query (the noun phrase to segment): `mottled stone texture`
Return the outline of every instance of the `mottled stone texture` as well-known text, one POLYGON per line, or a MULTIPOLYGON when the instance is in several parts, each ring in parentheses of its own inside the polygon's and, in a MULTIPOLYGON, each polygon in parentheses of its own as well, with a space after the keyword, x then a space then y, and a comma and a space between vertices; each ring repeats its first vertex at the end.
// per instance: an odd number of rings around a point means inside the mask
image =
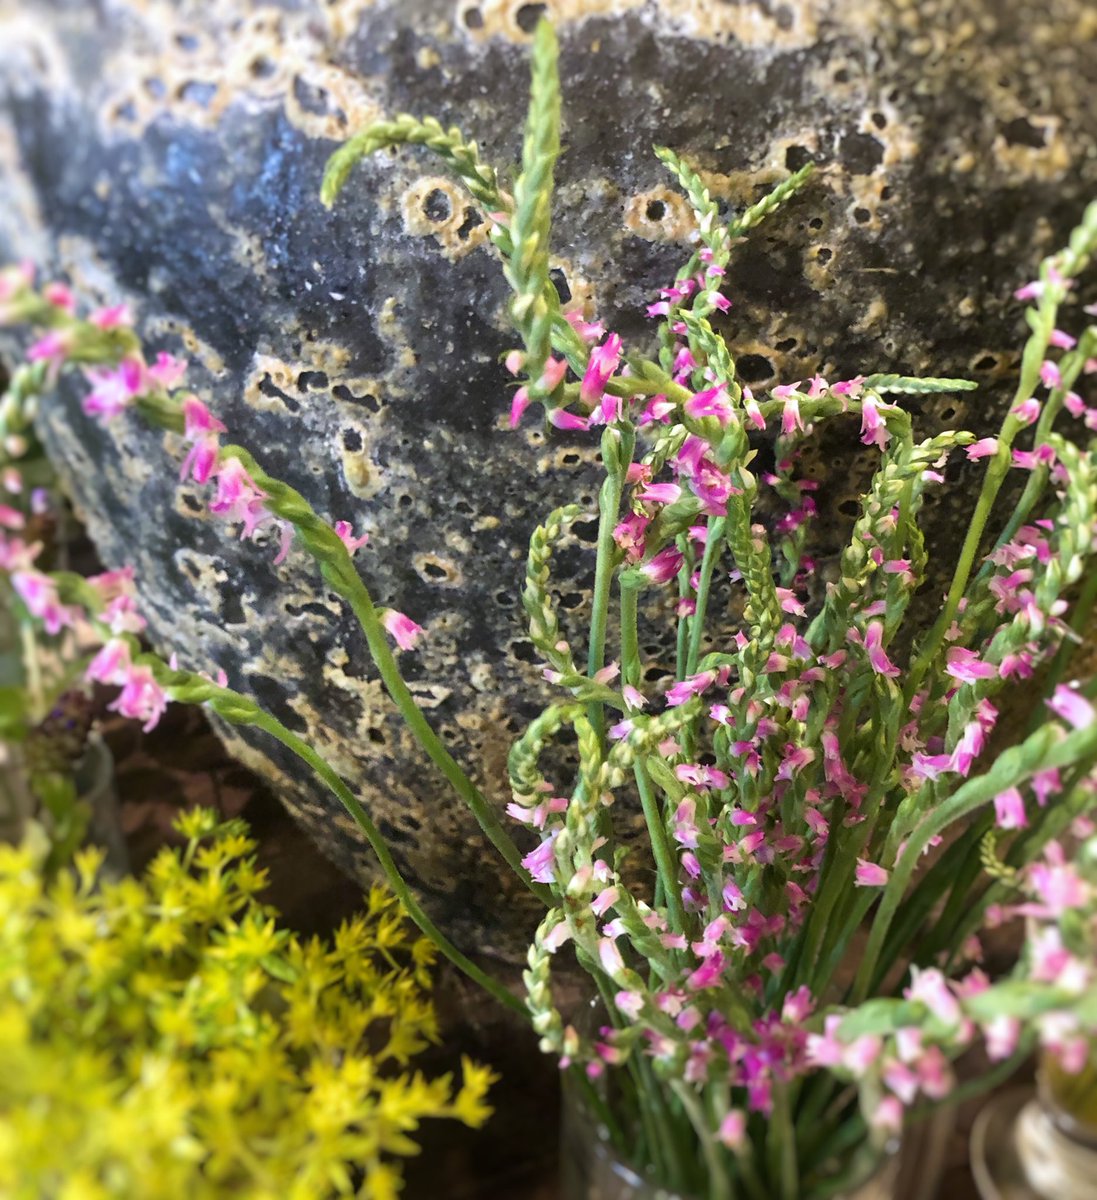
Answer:
MULTIPOLYGON (((329 215, 316 200, 322 165, 339 138, 373 116, 406 109, 460 123, 497 164, 513 162, 519 145, 527 34, 544 5, 462 0, 318 0, 272 6, 148 0, 1 3, 0 240, 8 254, 31 254, 72 279, 86 299, 128 298, 151 347, 185 353, 233 432, 323 511, 372 532, 361 566, 379 600, 407 611, 429 628, 425 648, 405 663, 429 715, 479 783, 502 805, 506 745, 546 695, 519 622, 518 589, 526 539, 541 514, 572 497, 592 504, 596 481, 592 439, 504 429, 505 288, 476 216, 422 151, 384 155, 357 172, 345 200, 329 215)), ((810 157, 823 168, 808 191, 736 252, 729 281, 732 328, 743 375, 752 384, 873 368, 974 376, 984 387, 972 398, 916 402, 928 430, 956 420, 985 431, 1015 366, 1020 323, 1007 295, 1058 242, 1097 186, 1097 12, 1087 0, 809 3, 777 0, 552 0, 562 36, 566 131, 557 208, 558 284, 572 302, 643 338, 642 307, 680 261, 690 217, 648 149, 655 140, 692 155, 733 210, 810 157)), ((106 432, 84 421, 69 398, 46 415, 46 434, 106 561, 135 562, 154 641, 195 666, 218 665, 295 729, 306 730, 358 786, 436 914, 464 943, 511 955, 523 944, 531 915, 437 775, 407 741, 365 658, 360 637, 299 552, 274 569, 271 550, 235 543, 209 522, 193 489, 179 489, 162 439, 125 422, 106 432)), ((338 864, 367 876, 370 861, 341 812, 262 739, 231 733, 235 752, 276 782, 292 811, 338 864)), ((821 580, 832 564, 871 464, 849 426, 837 424, 808 463, 821 480, 821 580)), ((592 526, 583 524, 563 556, 563 604, 582 622, 592 526)), ((934 520, 945 537, 960 507, 942 499, 934 520)))

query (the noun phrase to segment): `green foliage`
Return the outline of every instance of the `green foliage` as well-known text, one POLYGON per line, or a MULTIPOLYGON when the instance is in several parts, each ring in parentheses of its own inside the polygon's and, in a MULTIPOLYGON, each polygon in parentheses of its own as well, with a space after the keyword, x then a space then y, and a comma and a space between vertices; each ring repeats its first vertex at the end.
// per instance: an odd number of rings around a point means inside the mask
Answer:
POLYGON ((230 1197, 251 1200, 308 1200, 337 1195, 389 1200, 400 1190, 399 1158, 418 1152, 412 1136, 425 1118, 445 1116, 476 1127, 489 1115, 484 1099, 492 1073, 465 1060, 462 1080, 429 1079, 408 1064, 439 1035, 429 993, 434 946, 410 930, 392 895, 372 889, 364 913, 340 926, 330 942, 298 939, 258 897, 266 882, 243 821, 222 821, 210 810, 193 810, 178 819, 185 847, 162 849, 142 878, 97 884, 100 855, 89 849, 48 883, 40 870, 43 846, 0 847, 0 1193, 15 1200, 57 1196, 72 1200, 168 1200, 230 1197))

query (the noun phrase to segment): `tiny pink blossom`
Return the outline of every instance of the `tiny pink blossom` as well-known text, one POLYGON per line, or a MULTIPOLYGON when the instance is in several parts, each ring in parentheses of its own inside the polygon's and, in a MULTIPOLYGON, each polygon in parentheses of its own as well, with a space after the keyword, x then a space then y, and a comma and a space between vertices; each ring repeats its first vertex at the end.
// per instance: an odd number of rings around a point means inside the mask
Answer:
POLYGON ((555 835, 550 835, 534 850, 521 859, 522 866, 527 870, 534 881, 541 883, 552 883, 555 879, 554 840, 555 835))
POLYGON ((1092 704, 1082 695, 1070 687, 1063 685, 1058 685, 1050 699, 1046 702, 1049 708, 1058 716, 1076 729, 1083 729, 1092 725, 1097 715, 1092 704))
POLYGON ((145 388, 144 366, 138 359, 125 358, 116 368, 88 368, 85 372, 86 378, 95 386, 81 402, 84 412, 105 422, 114 419, 122 413, 145 388))
POLYGON ((618 367, 621 357, 622 343, 618 334, 612 332, 602 344, 592 350, 580 389, 580 399, 592 407, 602 399, 606 385, 618 367))
POLYGON ((167 693, 156 681, 150 668, 143 665, 131 665, 126 671, 121 681, 122 689, 117 698, 108 707, 124 716, 144 721, 142 728, 146 733, 155 727, 166 708, 168 701, 167 693))
POLYGON ((659 584, 667 582, 677 576, 683 561, 683 554, 675 546, 667 546, 647 562, 641 565, 639 569, 651 582, 659 584))
POLYGON ((186 396, 181 404, 184 418, 184 440, 192 443, 182 463, 180 479, 191 477, 198 483, 206 483, 216 469, 219 447, 219 434, 227 431, 223 423, 213 416, 203 402, 192 394, 186 396))
POLYGON ((1077 343, 1077 339, 1064 331, 1056 328, 1051 333, 1048 338, 1049 344, 1058 348, 1069 351, 1075 347, 1077 343))
POLYGON ((965 449, 968 460, 971 461, 995 455, 998 449, 998 439, 993 437, 985 437, 966 447, 965 449))
POLYGON ((147 368, 147 378, 156 386, 166 391, 172 390, 181 383, 186 373, 187 365, 185 360, 177 358, 166 352, 160 352, 157 356, 155 362, 147 368))
POLYGON ((730 1109, 722 1120, 717 1131, 717 1139, 727 1148, 736 1152, 744 1147, 746 1140, 746 1114, 740 1109, 730 1109))
POLYGON ((1055 388, 1060 386, 1062 382, 1061 374, 1058 365, 1050 360, 1046 360, 1041 364, 1040 371, 1040 378, 1045 387, 1050 388, 1055 388))
POLYGON ((964 683, 973 684, 982 679, 990 679, 998 674, 997 667, 982 660, 976 652, 962 647, 953 647, 948 650, 946 657, 946 673, 964 683))
POLYGON ((1022 795, 1016 787, 1011 787, 997 795, 994 799, 996 822, 999 827, 1007 830, 1027 828, 1028 822, 1022 795))
POLYGON ((103 330, 107 330, 124 326, 133 326, 133 317, 130 307, 124 303, 100 308, 91 313, 88 318, 89 323, 94 325, 103 330))
POLYGON ((51 330, 31 345, 27 350, 26 357, 29 362, 44 361, 54 363, 60 363, 67 358, 72 349, 73 341, 73 334, 66 330, 51 330))
MULTIPOLYGON (((782 435, 786 437, 790 436, 797 430, 804 431, 804 426, 800 411, 798 398, 794 395, 790 395, 785 398, 782 412, 781 425, 782 435)), ((775 394, 781 389, 775 389, 775 394)))
POLYGON ((1040 413, 1040 403, 1035 397, 1031 397, 1011 409, 1011 413, 1016 416, 1023 425, 1031 425, 1038 420, 1040 413))
POLYGON ((864 647, 868 654, 869 662, 872 670, 879 674, 892 678, 897 677, 900 673, 899 669, 892 664, 882 646, 883 632, 883 625, 878 621, 871 621, 866 627, 863 640, 864 647))
POLYGON ((414 647, 419 637, 424 633, 424 629, 404 614, 392 609, 384 609, 381 613, 381 623, 393 638, 401 650, 409 650, 414 647))
POLYGON ((734 420, 734 414, 728 394, 722 386, 717 386, 692 395, 685 403, 683 408, 687 416, 696 419, 714 417, 725 427, 734 420))
POLYGON ((17 510, 7 505, 0 504, 0 526, 10 530, 20 530, 25 528, 26 521, 24 515, 17 510))
POLYGON ((69 286, 60 282, 51 282, 43 288, 43 297, 48 304, 70 315, 75 313, 76 303, 74 294, 69 286))
POLYGON ((884 886, 888 883, 889 872, 877 864, 872 863, 858 857, 855 875, 855 886, 872 887, 884 886))
POLYGON ((369 543, 369 533, 364 533, 360 536, 355 536, 353 532, 353 526, 345 520, 339 520, 333 526, 334 531, 346 547, 349 553, 353 555, 357 550, 369 543))

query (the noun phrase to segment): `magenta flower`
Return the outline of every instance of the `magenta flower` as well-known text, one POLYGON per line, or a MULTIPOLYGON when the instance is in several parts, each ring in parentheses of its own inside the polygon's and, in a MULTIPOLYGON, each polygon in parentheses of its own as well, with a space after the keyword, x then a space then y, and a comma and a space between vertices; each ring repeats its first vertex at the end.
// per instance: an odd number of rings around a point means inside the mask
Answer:
POLYGON ((881 450, 885 448, 891 436, 887 429, 886 424, 880 415, 881 403, 875 396, 869 395, 863 400, 862 407, 861 443, 865 445, 874 445, 881 450))
POLYGON ((103 330, 133 325, 132 312, 127 304, 121 303, 100 308, 91 313, 88 318, 89 323, 94 325, 103 330))
POLYGON ((72 350, 73 340, 73 332, 66 330, 51 330, 35 342, 28 348, 26 357, 29 362, 45 361, 58 364, 64 361, 72 350))
POLYGON ((167 694, 156 681, 150 668, 143 665, 130 665, 115 682, 121 682, 122 689, 117 698, 108 707, 124 716, 143 721, 143 731, 148 732, 155 727, 166 708, 168 701, 167 694))
POLYGON ((871 621, 866 627, 863 640, 863 645, 868 655, 870 665, 873 671, 884 676, 894 678, 900 674, 899 669, 892 664, 882 647, 883 631, 883 625, 878 621, 871 621))
POLYGON ((1041 364, 1040 371, 1040 378, 1045 387, 1050 388, 1059 387, 1062 382, 1060 370, 1056 363, 1050 360, 1046 360, 1041 364))
POLYGON ((84 376, 95 386, 82 401, 83 411, 90 416, 94 416, 103 422, 113 420, 132 404, 133 400, 145 390, 145 367, 138 359, 126 358, 115 368, 87 368, 84 376))
POLYGON ((1058 348, 1069 351, 1075 347, 1077 343, 1077 339, 1064 331, 1059 329, 1054 329, 1049 336, 1049 344, 1058 348))
POLYGON ((995 797, 994 801, 996 822, 1000 828, 1008 830, 1026 828, 1028 823, 1023 798, 1017 787, 1010 787, 995 797))
POLYGON ((998 449, 998 440, 993 437, 985 437, 966 447, 966 454, 969 461, 973 461, 995 455, 998 449))
POLYGON ((619 335, 611 332, 604 342, 592 350, 580 389, 580 399, 592 407, 601 401, 606 385, 616 370, 620 362, 622 345, 619 335))
POLYGON ((799 407, 798 397, 794 395, 789 395, 785 398, 782 412, 781 425, 782 435, 787 437, 792 435, 797 430, 804 431, 804 426, 799 407))
POLYGON ((34 570, 18 570, 11 575, 12 586, 23 601, 31 615, 42 621, 46 632, 54 636, 66 627, 71 627, 80 614, 77 609, 61 604, 55 583, 49 576, 34 570))
POLYGON ((185 425, 183 438, 191 444, 182 464, 180 478, 185 479, 189 476, 199 483, 206 483, 213 473, 216 466, 219 449, 219 434, 226 432, 226 428, 195 395, 188 395, 183 399, 182 408, 185 425))
POLYGON ((26 523, 24 515, 17 510, 7 505, 0 504, 0 526, 10 530, 20 530, 24 528, 26 523))
POLYGON ((948 650, 946 657, 946 673, 964 683, 973 684, 979 680, 993 678, 998 672, 996 667, 983 661, 975 651, 961 647, 953 647, 948 650))
POLYGON ((889 872, 877 864, 872 863, 858 857, 855 875, 855 885, 865 887, 875 887, 887 885, 889 872))
POLYGON ((1050 699, 1046 702, 1049 708, 1058 716, 1076 729, 1083 729, 1092 725, 1097 715, 1092 704, 1082 695, 1068 686, 1058 685, 1050 699))
POLYGON ((152 384, 166 391, 170 391, 181 383, 187 370, 187 364, 185 360, 177 358, 166 352, 160 352, 157 356, 155 362, 147 368, 147 377, 152 384))
POLYGON ((665 583, 677 576, 683 561, 683 554, 674 546, 667 546, 647 562, 641 565, 639 569, 651 582, 659 584, 665 583))
POLYGON ((1031 397, 1011 409, 1011 413, 1016 416, 1023 425, 1031 425, 1038 420, 1040 413, 1040 403, 1035 397, 1031 397))
POLYGON ((409 618, 404 614, 392 609, 383 609, 380 615, 381 622, 402 650, 409 650, 414 647, 419 637, 424 633, 424 629, 409 618))
POLYGON ((714 417, 725 427, 734 420, 734 413, 726 390, 720 385, 692 395, 682 406, 687 416, 696 419, 714 417))
POLYGON ((722 1120, 717 1131, 717 1138, 727 1148, 734 1151, 740 1150, 744 1147, 746 1139, 746 1114, 740 1109, 730 1109, 722 1120))
POLYGON ((70 287, 62 282, 51 282, 43 288, 43 298, 47 303, 71 316, 75 314, 76 304, 75 297, 70 287))
POLYGON ((743 387, 743 394, 744 409, 750 422, 757 430, 764 431, 766 427, 766 423, 763 414, 750 389, 743 387))
POLYGON ((522 858, 521 862, 523 867, 527 870, 534 881, 541 883, 552 883, 555 879, 554 843, 555 832, 542 841, 536 849, 522 858))
POLYGON ((636 499, 642 502, 666 505, 675 503, 681 496, 682 490, 678 484, 668 483, 649 484, 646 488, 636 494, 636 499))
POLYGON ((340 520, 333 525, 334 531, 339 537, 347 548, 348 552, 353 555, 357 550, 368 543, 370 534, 364 533, 359 537, 354 536, 352 524, 344 520, 340 520))
POLYGON ((85 671, 85 678, 91 682, 122 685, 127 678, 132 665, 128 643, 119 638, 112 638, 106 642, 93 658, 85 671))

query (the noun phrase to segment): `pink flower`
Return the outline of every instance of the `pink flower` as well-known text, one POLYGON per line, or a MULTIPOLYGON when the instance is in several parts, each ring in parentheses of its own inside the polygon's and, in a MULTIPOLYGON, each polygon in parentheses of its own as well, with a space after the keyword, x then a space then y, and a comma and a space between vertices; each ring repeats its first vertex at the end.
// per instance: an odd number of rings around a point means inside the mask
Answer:
POLYGON ((72 626, 79 615, 78 610, 61 604, 55 582, 48 576, 33 570, 15 571, 11 576, 12 586, 23 601, 31 615, 42 621, 47 633, 54 636, 63 628, 72 626))
POLYGON ((167 392, 181 384, 187 369, 187 364, 185 360, 176 358, 167 352, 159 352, 154 364, 147 368, 147 376, 150 382, 167 392))
POLYGON ((1046 359, 1041 365, 1040 370, 1040 378, 1045 387, 1050 388, 1059 387, 1062 381, 1060 371, 1056 363, 1046 359))
POLYGON ((144 721, 142 728, 146 733, 155 727, 166 708, 168 701, 167 694, 156 681, 150 668, 143 665, 130 665, 116 682, 121 682, 122 689, 117 698, 108 707, 124 716, 144 721))
POLYGON ((683 561, 683 554, 674 546, 667 546, 647 562, 641 565, 639 569, 652 583, 660 584, 665 583, 676 577, 683 561))
POLYGON ((67 330, 51 330, 35 342, 28 348, 26 357, 29 362, 45 361, 55 363, 63 362, 72 350, 73 338, 72 332, 67 330))
POLYGON ((974 461, 978 459, 995 455, 998 449, 998 440, 993 437, 985 437, 966 447, 966 454, 969 461, 974 461))
POLYGON ((103 330, 107 330, 123 326, 131 326, 133 322, 132 312, 127 304, 121 303, 111 306, 103 307, 92 312, 88 318, 89 323, 94 325, 103 330))
POLYGON ((263 503, 267 497, 254 482, 239 459, 232 457, 219 465, 216 471, 217 491, 209 506, 211 512, 228 520, 241 521, 245 524, 242 537, 250 537, 270 514, 263 503))
POLYGON ((994 1062, 1003 1061, 1009 1058, 1017 1048, 1021 1031, 1021 1023, 1018 1018, 1002 1015, 992 1019, 983 1029, 987 1053, 990 1060, 994 1062))
POLYGON ((534 881, 541 883, 551 883, 555 881, 554 841, 555 837, 555 832, 540 843, 538 847, 521 859, 522 866, 527 870, 534 881))
POLYGON ((680 498, 682 490, 678 484, 669 483, 650 484, 636 495, 637 500, 644 502, 665 505, 673 504, 680 498))
POLYGON ((333 525, 334 530, 346 547, 349 553, 353 555, 359 548, 367 544, 369 540, 369 533, 364 533, 359 537, 354 536, 352 524, 344 520, 340 520, 333 525))
POLYGON ((718 1140, 727 1148, 734 1151, 741 1150, 745 1144, 746 1134, 746 1115, 741 1109, 730 1109, 722 1120, 718 1128, 717 1135, 718 1140))
POLYGON ((863 642, 864 648, 867 652, 871 669, 877 673, 892 678, 897 677, 900 673, 899 669, 892 664, 882 647, 883 627, 880 621, 872 621, 866 626, 863 642))
POLYGON ((1059 329, 1054 329, 1049 336, 1049 344, 1058 348, 1065 350, 1070 350, 1074 348, 1077 343, 1077 339, 1064 331, 1059 329))
POLYGON ((749 388, 744 387, 742 392, 745 412, 749 421, 756 429, 762 431, 766 429, 766 423, 762 411, 749 388))
POLYGON ((858 858, 855 874, 855 886, 872 887, 884 886, 888 883, 889 872, 885 869, 862 858, 858 858))
POLYGON ((1038 420, 1040 413, 1040 403, 1035 397, 1031 397, 1011 409, 1011 414, 1017 416, 1022 425, 1031 425, 1038 420))
POLYGON ((20 530, 25 528, 26 521, 24 515, 17 510, 7 505, 0 504, 0 526, 10 530, 20 530))
POLYGON ((1052 697, 1046 702, 1049 708, 1058 716, 1076 729, 1086 728, 1093 724, 1097 714, 1088 700, 1076 691, 1066 685, 1058 685, 1055 690, 1052 697))
POLYGON ((726 391, 722 386, 717 386, 692 395, 683 406, 686 415, 695 419, 714 417, 725 427, 735 418, 730 400, 726 391))
POLYGON ((887 429, 885 422, 880 417, 881 402, 874 396, 869 395, 862 401, 862 409, 861 442, 865 445, 874 445, 880 449, 885 448, 891 436, 887 429))
POLYGON ((902 1103, 899 1098, 893 1095, 887 1095, 880 1099, 874 1108, 869 1122, 873 1128, 879 1131, 890 1134, 897 1135, 901 1132, 904 1118, 904 1111, 902 1103))
POLYGON ((994 799, 996 822, 1000 828, 1008 830, 1026 828, 1028 823, 1023 798, 1017 787, 1010 787, 998 795, 994 799))
POLYGON ((138 359, 126 358, 115 368, 90 368, 85 371, 86 378, 94 385, 92 391, 83 399, 82 406, 85 413, 106 422, 119 416, 145 388, 145 367, 138 359))
POLYGON ((603 344, 592 350, 580 389, 580 399, 592 407, 602 399, 606 385, 616 370, 620 361, 622 345, 619 335, 615 333, 610 333, 603 344))
POLYGON ((964 683, 973 684, 979 680, 993 678, 998 674, 996 667, 980 659, 977 653, 969 649, 958 647, 951 647, 946 656, 946 673, 964 683))
MULTIPOLYGON (((795 430, 804 431, 804 425, 800 412, 798 398, 794 395, 790 395, 785 398, 782 412, 781 427, 782 435, 786 437, 791 436, 795 430)), ((775 389, 775 395, 781 389, 775 389)))
POLYGON ((401 650, 409 650, 413 648, 417 640, 424 632, 423 628, 414 622, 404 614, 392 609, 383 609, 380 615, 381 622, 401 650))
POLYGON ((76 303, 74 294, 69 286, 60 282, 51 282, 43 288, 43 298, 47 303, 71 316, 75 313, 76 303))
POLYGON ((128 643, 121 638, 112 638, 104 644, 88 665, 84 676, 88 681, 120 685, 124 683, 132 666, 128 643))
POLYGON ((509 422, 511 428, 516 429, 531 401, 528 389, 525 385, 516 390, 512 400, 509 422))
POLYGON ((219 434, 226 431, 225 427, 194 394, 185 397, 182 403, 185 427, 183 437, 191 444, 182 464, 180 478, 185 479, 189 476, 199 483, 206 483, 215 470, 219 449, 219 434))

